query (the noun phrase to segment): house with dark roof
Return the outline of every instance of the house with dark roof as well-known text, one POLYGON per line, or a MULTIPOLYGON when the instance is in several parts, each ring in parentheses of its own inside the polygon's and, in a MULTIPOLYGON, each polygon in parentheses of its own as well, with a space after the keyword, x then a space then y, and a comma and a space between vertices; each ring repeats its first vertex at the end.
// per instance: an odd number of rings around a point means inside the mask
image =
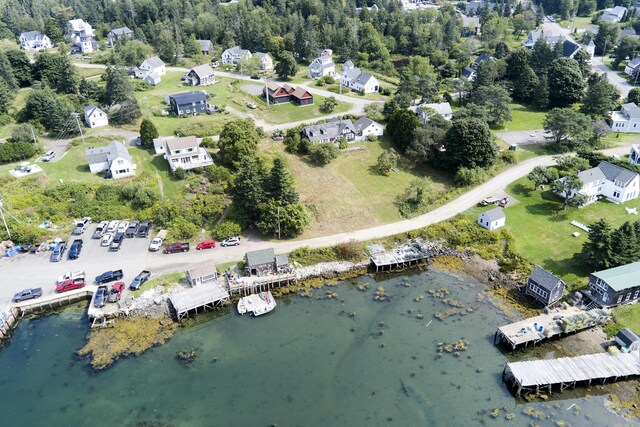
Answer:
POLYGON ((107 41, 110 47, 114 46, 119 39, 123 37, 132 38, 133 36, 133 31, 125 26, 110 30, 107 34, 107 41))
POLYGON ((543 39, 549 45, 553 46, 560 41, 564 40, 563 39, 562 35, 548 31, 546 32, 543 30, 534 30, 529 32, 527 39, 522 42, 523 46, 529 49, 533 49, 534 45, 539 39, 543 39))
POLYGON ((22 49, 29 51, 38 51, 48 49, 53 47, 52 43, 48 36, 42 34, 38 31, 30 31, 21 33, 19 37, 19 41, 22 49))
POLYGON ((501 227, 505 225, 506 219, 506 215, 501 207, 496 207, 496 208, 483 212, 478 216, 478 224, 482 227, 488 230, 493 230, 501 227))
POLYGON ((214 70, 207 64, 203 64, 195 67, 190 70, 186 75, 185 80, 185 84, 192 86, 202 86, 209 85, 215 83, 214 70))
POLYGON ((108 125, 108 118, 107 113, 102 110, 94 105, 90 103, 83 111, 85 121, 90 128, 100 127, 108 125))
POLYGON ((361 69, 353 67, 353 63, 349 61, 343 65, 342 84, 347 87, 355 91, 363 93, 374 93, 379 91, 379 82, 375 77, 362 71, 361 69))
POLYGON ((153 74, 157 76, 161 76, 166 74, 166 70, 165 63, 157 56, 146 58, 138 68, 136 72, 136 77, 142 79, 148 74, 153 74))
MULTIPOLYGON (((584 186, 578 192, 586 197, 585 205, 595 202, 602 197, 614 203, 623 203, 638 197, 640 189, 640 175, 625 168, 603 161, 597 167, 577 173, 584 186)), ((576 194, 573 191, 571 195, 576 194)), ((559 178, 563 180, 567 178, 559 178)))
POLYGON ((461 77, 464 78, 469 81, 473 81, 475 79, 476 75, 476 70, 472 67, 466 67, 462 70, 461 77))
POLYGON ((202 113, 206 113, 207 109, 207 99, 205 93, 198 91, 193 92, 186 92, 177 94, 169 95, 168 98, 170 109, 172 113, 178 116, 196 115, 202 113))
POLYGON ((299 86, 294 89, 290 96, 290 101, 300 106, 313 105, 313 98, 312 94, 305 89, 299 86))
POLYGON ((625 66, 624 73, 632 77, 635 77, 639 69, 640 65, 640 56, 635 56, 634 58, 627 62, 625 66))
POLYGON ((331 55, 324 55, 316 58, 310 63, 309 68, 309 78, 320 78, 326 76, 335 76, 335 64, 332 59, 331 55))
POLYGON ((620 32, 620 37, 624 37, 625 36, 630 37, 635 39, 640 38, 640 36, 638 36, 635 29, 633 28, 629 28, 627 29, 622 29, 620 32))
POLYGON ((348 119, 343 119, 333 118, 324 123, 304 127, 301 132, 301 136, 307 139, 312 143, 330 143, 337 144, 339 139, 343 138, 349 143, 361 141, 365 140, 367 136, 371 135, 376 136, 383 136, 383 127, 378 123, 362 115, 354 122, 348 119))
POLYGON ((629 351, 633 351, 640 350, 640 337, 636 334, 629 328, 622 328, 615 337, 615 342, 623 349, 629 351))
POLYGON ((593 273, 590 276, 587 294, 592 300, 602 307, 608 307, 636 302, 640 299, 640 261, 634 263, 625 265, 593 273))
POLYGON ((245 274, 248 276, 262 276, 278 274, 284 274, 291 273, 292 269, 288 259, 288 255, 282 255, 276 256, 273 248, 264 249, 248 252, 246 253, 244 258, 245 266, 245 274))
POLYGON ((121 142, 116 141, 112 141, 108 146, 96 148, 91 146, 85 150, 85 153, 91 173, 96 173, 108 171, 113 179, 123 178, 135 175, 136 166, 132 161, 127 149, 121 142))
POLYGON ((201 53, 206 56, 210 56, 213 52, 213 47, 214 49, 213 43, 209 40, 196 40, 199 44, 201 53))
POLYGON ((313 104, 313 95, 300 86, 297 87, 286 84, 281 85, 275 82, 269 82, 266 88, 263 88, 263 96, 268 98, 270 103, 277 104, 292 102, 298 105, 309 105, 313 104))
POLYGON ((164 151, 166 160, 168 161, 171 171, 174 172, 178 169, 190 170, 195 168, 209 166, 213 164, 213 160, 207 151, 200 146, 195 136, 190 136, 186 137, 171 137, 164 140, 165 146, 164 151))
POLYGON ((525 293, 531 296, 542 303, 546 306, 552 305, 562 298, 566 285, 561 279, 543 269, 542 267, 536 266, 528 279, 525 293))
POLYGON ((563 57, 572 58, 581 50, 581 46, 577 43, 574 41, 570 39, 565 39, 562 43, 562 53, 563 57))

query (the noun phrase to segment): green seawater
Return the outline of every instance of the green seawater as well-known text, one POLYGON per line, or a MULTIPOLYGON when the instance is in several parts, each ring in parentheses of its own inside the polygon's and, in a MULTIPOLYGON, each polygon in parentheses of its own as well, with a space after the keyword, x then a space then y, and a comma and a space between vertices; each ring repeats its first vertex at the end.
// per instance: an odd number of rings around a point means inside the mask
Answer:
POLYGON ((313 298, 283 297, 274 312, 256 319, 231 313, 198 318, 197 324, 180 330, 167 344, 152 349, 141 356, 122 359, 106 370, 95 374, 73 353, 84 344, 88 320, 79 312, 65 312, 21 323, 10 341, 0 351, 0 426, 445 426, 529 426, 533 421, 541 426, 555 426, 558 420, 573 426, 616 426, 639 425, 607 410, 602 395, 584 399, 585 390, 553 395, 550 401, 531 404, 516 400, 503 385, 500 377, 508 358, 492 344, 494 331, 507 320, 490 302, 477 301, 483 285, 471 278, 428 271, 395 276, 361 277, 330 288, 315 290, 313 298), (447 297, 474 309, 470 313, 439 320, 432 315, 449 307, 426 291, 445 287, 451 292, 447 297), (468 340, 468 349, 456 357, 448 353, 437 359, 437 343, 468 340), (197 349, 198 357, 190 364, 176 359, 177 352, 197 349), (377 286, 384 286, 391 299, 387 302, 375 302, 372 297, 377 286), (529 405, 545 413, 545 419, 534 420, 521 412, 529 405), (327 289, 337 293, 337 299, 325 299, 327 289), (370 289, 364 292, 357 289, 356 284, 370 284, 370 289), (489 414, 495 408, 504 408, 496 419, 489 414), (515 420, 506 420, 505 413, 516 414, 515 420))

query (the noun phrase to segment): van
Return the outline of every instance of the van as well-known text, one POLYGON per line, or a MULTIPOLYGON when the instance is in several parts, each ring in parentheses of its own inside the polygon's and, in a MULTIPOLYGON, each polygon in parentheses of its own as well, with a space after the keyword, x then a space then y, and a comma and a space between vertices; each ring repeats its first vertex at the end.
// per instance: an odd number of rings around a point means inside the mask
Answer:
POLYGON ((47 151, 42 157, 42 161, 47 162, 51 161, 55 156, 55 151, 53 150, 49 150, 51 151, 47 151))

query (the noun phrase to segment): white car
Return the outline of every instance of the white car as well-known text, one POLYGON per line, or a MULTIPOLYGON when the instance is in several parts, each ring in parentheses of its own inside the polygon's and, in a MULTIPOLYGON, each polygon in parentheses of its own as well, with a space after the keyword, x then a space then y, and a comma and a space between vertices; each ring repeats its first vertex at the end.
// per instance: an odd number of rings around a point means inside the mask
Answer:
POLYGON ((108 233, 113 233, 117 230, 118 226, 118 221, 114 221, 116 220, 109 222, 109 224, 106 231, 108 233))
POLYGON ((107 234, 102 235, 101 246, 105 247, 110 245, 113 239, 113 234, 111 233, 107 233, 107 234))
POLYGON ((42 161, 44 162, 48 162, 52 160, 55 156, 55 151, 53 150, 49 150, 51 151, 47 151, 42 157, 42 161))
POLYGON ((231 237, 227 239, 226 239, 221 242, 221 246, 236 246, 240 244, 240 238, 238 237, 231 237))
POLYGON ((117 233, 122 233, 124 234, 127 230, 129 226, 129 222, 127 221, 121 221, 118 226, 117 231, 117 233))
POLYGON ((63 283, 67 280, 71 279, 72 280, 82 278, 86 277, 85 276, 85 272, 83 271, 72 271, 62 274, 64 275, 59 276, 57 280, 57 284, 63 283))
POLYGON ((159 250, 163 243, 163 239, 157 237, 153 239, 149 246, 149 251, 153 251, 154 252, 159 250))

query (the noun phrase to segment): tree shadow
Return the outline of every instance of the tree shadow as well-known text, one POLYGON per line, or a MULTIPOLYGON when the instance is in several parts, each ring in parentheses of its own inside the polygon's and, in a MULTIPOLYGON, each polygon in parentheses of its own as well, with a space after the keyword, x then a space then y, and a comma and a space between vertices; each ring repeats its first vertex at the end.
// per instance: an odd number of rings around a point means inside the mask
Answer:
POLYGON ((511 189, 511 192, 515 195, 520 195, 526 197, 530 197, 531 193, 535 190, 534 189, 521 183, 517 183, 519 184, 515 184, 511 189))
POLYGON ((90 173, 90 169, 88 164, 81 164, 75 167, 76 171, 80 172, 81 173, 90 173))
POLYGON ((531 205, 526 206, 526 210, 529 214, 536 215, 545 215, 549 216, 550 215, 557 216, 562 210, 561 206, 556 203, 548 202, 542 202, 544 203, 539 203, 531 205))

